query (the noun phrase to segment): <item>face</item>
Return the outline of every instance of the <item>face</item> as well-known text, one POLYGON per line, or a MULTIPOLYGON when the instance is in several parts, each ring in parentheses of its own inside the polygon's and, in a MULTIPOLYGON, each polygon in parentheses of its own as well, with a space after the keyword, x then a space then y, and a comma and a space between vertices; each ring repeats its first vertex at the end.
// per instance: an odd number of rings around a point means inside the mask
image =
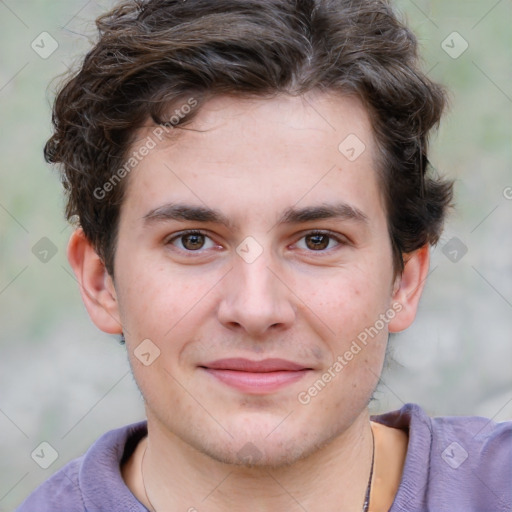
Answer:
MULTIPOLYGON (((130 174, 120 218, 118 242, 114 264, 116 301, 134 375, 145 399, 150 428, 172 441, 183 442, 220 461, 237 464, 249 459, 258 464, 281 465, 302 458, 352 428, 363 417, 382 368, 388 334, 399 316, 401 306, 396 304, 391 245, 375 167, 375 146, 367 113, 355 98, 319 94, 306 97, 279 96, 273 99, 246 100, 222 97, 207 102, 187 130, 181 130, 175 140, 164 140, 149 151, 130 174)), ((142 131, 135 147, 152 134, 142 131)))

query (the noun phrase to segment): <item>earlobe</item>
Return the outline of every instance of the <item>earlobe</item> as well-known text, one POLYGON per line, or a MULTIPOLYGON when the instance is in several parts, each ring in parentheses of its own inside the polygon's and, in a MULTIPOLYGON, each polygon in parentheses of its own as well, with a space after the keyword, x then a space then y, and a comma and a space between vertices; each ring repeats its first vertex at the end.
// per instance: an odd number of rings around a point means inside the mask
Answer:
POLYGON ((394 318, 390 321, 388 326, 390 332, 399 332, 406 329, 411 325, 415 318, 419 302, 425 283, 428 274, 430 259, 429 246, 426 245, 413 252, 405 255, 405 265, 404 270, 395 283, 392 298, 392 303, 397 305, 392 308, 397 312, 394 318))
POLYGON ((81 229, 77 228, 72 234, 68 244, 67 253, 68 260, 79 283, 82 299, 89 314, 95 325, 103 331, 112 334, 121 334, 122 330, 115 288, 111 277, 108 273, 103 262, 81 229))

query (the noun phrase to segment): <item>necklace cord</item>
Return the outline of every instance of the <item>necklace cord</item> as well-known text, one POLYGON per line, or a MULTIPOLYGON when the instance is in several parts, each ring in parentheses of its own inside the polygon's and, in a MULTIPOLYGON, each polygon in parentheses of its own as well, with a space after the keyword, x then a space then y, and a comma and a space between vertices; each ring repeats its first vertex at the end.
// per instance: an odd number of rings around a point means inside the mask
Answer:
POLYGON ((373 431, 371 428, 372 438, 372 459, 369 478, 368 485, 366 490, 364 502, 362 512, 368 512, 369 508, 372 481, 374 465, 375 447, 375 441, 373 431))
POLYGON ((151 508, 151 512, 157 512, 148 495, 144 478, 144 473, 143 469, 144 461, 147 449, 147 441, 146 444, 142 457, 141 462, 141 475, 144 493, 145 497, 151 508))

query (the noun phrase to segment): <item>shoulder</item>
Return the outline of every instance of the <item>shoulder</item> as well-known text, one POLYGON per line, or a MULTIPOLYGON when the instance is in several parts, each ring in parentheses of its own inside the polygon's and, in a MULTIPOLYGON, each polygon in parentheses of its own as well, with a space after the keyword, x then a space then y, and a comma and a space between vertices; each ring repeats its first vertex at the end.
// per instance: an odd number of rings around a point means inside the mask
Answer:
POLYGON ((20 506, 15 512, 120 512, 142 512, 146 510, 134 497, 124 483, 121 473, 121 464, 125 456, 129 455, 139 441, 147 432, 146 422, 142 422, 107 432, 94 443, 84 455, 68 463, 32 493, 20 506))
POLYGON ((432 418, 431 477, 432 484, 444 489, 454 488, 472 498, 472 502, 481 508, 472 508, 468 510, 479 510, 508 511, 512 510, 512 421, 508 421, 497 423, 486 417, 442 417, 432 418))
POLYGON ((495 465, 500 461, 511 463, 512 447, 512 421, 506 421, 498 423, 488 418, 473 416, 466 416, 456 417, 451 416, 447 417, 437 417, 431 418, 433 437, 434 449, 442 450, 442 460, 458 459, 447 464, 451 467, 461 465, 465 460, 479 464, 487 464, 491 462, 495 465))
POLYGON ((408 404, 399 410, 375 417, 376 421, 407 431, 409 438, 408 449, 401 484, 391 511, 433 510, 437 512, 459 510, 485 512, 511 511, 512 504, 512 421, 496 423, 487 418, 467 416, 455 417, 429 417, 418 405, 408 404))
POLYGON ((15 512, 44 512, 65 510, 68 512, 81 512, 85 511, 85 507, 79 486, 78 475, 83 458, 83 456, 70 462, 62 468, 33 492, 22 504, 15 512))

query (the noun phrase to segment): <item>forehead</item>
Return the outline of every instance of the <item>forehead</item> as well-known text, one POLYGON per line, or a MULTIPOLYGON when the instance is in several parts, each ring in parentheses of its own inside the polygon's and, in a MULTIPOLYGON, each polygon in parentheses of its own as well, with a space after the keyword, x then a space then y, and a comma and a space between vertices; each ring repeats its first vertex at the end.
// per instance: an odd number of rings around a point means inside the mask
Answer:
POLYGON ((135 209, 140 214, 147 215, 148 210, 170 202, 181 200, 228 210, 238 204, 240 214, 248 215, 263 208, 279 208, 281 217, 284 210, 300 202, 302 206, 342 200, 360 202, 369 199, 380 204, 375 168, 375 145, 368 113, 356 97, 317 93, 295 97, 282 95, 267 99, 243 99, 231 97, 217 97, 203 104, 191 123, 181 128, 174 128, 169 136, 162 136, 157 127, 140 129, 130 151, 135 152, 150 140, 152 148, 138 163, 129 177, 123 208, 135 209))
POLYGON ((373 138, 369 116, 358 97, 331 93, 311 92, 301 96, 279 95, 269 98, 247 99, 229 96, 217 96, 202 105, 190 126, 185 127, 185 133, 189 130, 202 137, 192 135, 183 140, 180 129, 176 130, 182 148, 190 147, 198 143, 215 145, 209 148, 213 156, 220 158, 227 151, 228 155, 232 155, 235 148, 232 142, 236 140, 237 155, 249 156, 248 151, 256 149, 260 151, 250 154, 251 158, 277 157, 277 144, 282 151, 288 151, 294 154, 305 149, 320 149, 329 153, 334 161, 347 147, 340 147, 340 143, 350 135, 349 141, 357 144, 357 154, 345 153, 348 161, 353 161, 363 147, 369 148, 372 153, 373 138), (224 139, 220 146, 217 140, 231 134, 234 139, 224 139))

